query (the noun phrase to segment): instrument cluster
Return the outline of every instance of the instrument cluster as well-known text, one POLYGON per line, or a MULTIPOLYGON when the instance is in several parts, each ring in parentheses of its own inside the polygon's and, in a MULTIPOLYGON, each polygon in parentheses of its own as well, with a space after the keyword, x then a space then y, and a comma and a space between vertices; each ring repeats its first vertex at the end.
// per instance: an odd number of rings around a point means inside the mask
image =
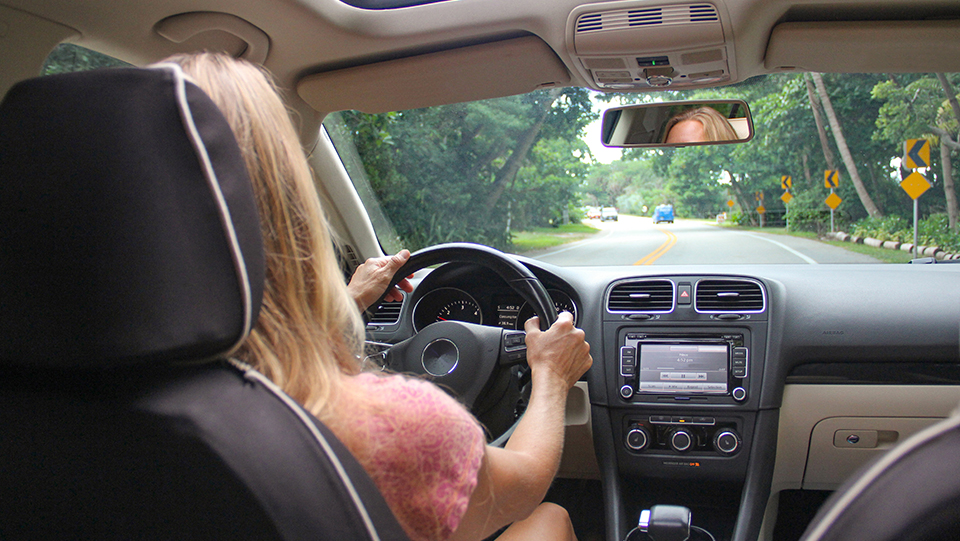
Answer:
MULTIPOLYGON (((525 322, 535 315, 533 308, 515 292, 505 284, 496 284, 497 280, 487 276, 481 277, 477 276, 466 284, 464 280, 437 280, 436 284, 420 284, 436 286, 419 298, 413 310, 413 325, 417 332, 435 322, 452 320, 498 327, 514 330, 523 330, 525 322)), ((559 289, 547 287, 558 313, 565 311, 573 313, 575 322, 578 322, 578 310, 576 304, 569 294, 559 289)))

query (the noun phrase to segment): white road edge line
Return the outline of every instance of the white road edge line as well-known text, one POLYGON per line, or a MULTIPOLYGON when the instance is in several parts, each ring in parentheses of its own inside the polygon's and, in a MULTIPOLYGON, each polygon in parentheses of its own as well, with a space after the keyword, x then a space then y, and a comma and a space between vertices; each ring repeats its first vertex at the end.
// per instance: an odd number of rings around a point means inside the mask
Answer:
POLYGON ((786 245, 778 241, 763 237, 755 234, 749 233, 741 233, 741 234, 762 240, 772 243, 795 255, 803 260, 809 264, 813 265, 818 264, 818 262, 809 257, 786 245))

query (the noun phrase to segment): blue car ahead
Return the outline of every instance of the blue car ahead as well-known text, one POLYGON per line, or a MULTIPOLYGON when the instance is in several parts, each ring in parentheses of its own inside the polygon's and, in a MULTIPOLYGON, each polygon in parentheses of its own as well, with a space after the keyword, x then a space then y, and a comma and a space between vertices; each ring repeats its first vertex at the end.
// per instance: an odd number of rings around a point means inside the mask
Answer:
POLYGON ((660 204, 655 209, 652 218, 654 225, 663 222, 674 223, 674 211, 672 205, 666 204, 660 204))

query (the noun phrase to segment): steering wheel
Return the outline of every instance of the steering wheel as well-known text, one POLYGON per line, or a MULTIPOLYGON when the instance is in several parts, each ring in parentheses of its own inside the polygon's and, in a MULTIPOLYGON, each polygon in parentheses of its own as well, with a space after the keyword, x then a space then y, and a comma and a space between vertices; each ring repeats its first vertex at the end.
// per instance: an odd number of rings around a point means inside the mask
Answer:
MULTIPOLYGON (((491 443, 503 445, 520 418, 516 413, 517 402, 521 394, 514 367, 526 362, 525 332, 450 320, 432 323, 412 337, 392 346, 385 354, 386 367, 394 371, 424 375, 450 392, 478 417, 492 431, 502 428, 503 432, 491 443)), ((387 290, 415 271, 441 263, 466 262, 487 267, 499 276, 532 307, 539 318, 541 330, 547 330, 558 318, 554 303, 543 285, 529 269, 507 254, 479 244, 449 243, 434 246, 418 251, 396 272, 387 290)))

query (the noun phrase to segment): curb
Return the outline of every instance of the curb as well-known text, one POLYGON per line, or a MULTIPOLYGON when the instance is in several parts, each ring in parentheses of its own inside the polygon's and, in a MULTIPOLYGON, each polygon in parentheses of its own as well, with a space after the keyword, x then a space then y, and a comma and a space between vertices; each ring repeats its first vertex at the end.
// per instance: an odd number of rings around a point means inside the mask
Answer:
MULTIPOLYGON (((914 247, 912 243, 901 243, 897 241, 883 241, 869 237, 863 238, 843 232, 835 232, 831 233, 827 233, 823 236, 829 239, 866 245, 878 248, 896 250, 912 253, 914 247)), ((960 253, 949 253, 936 246, 921 246, 916 247, 918 256, 932 257, 938 260, 960 260, 960 253)))

